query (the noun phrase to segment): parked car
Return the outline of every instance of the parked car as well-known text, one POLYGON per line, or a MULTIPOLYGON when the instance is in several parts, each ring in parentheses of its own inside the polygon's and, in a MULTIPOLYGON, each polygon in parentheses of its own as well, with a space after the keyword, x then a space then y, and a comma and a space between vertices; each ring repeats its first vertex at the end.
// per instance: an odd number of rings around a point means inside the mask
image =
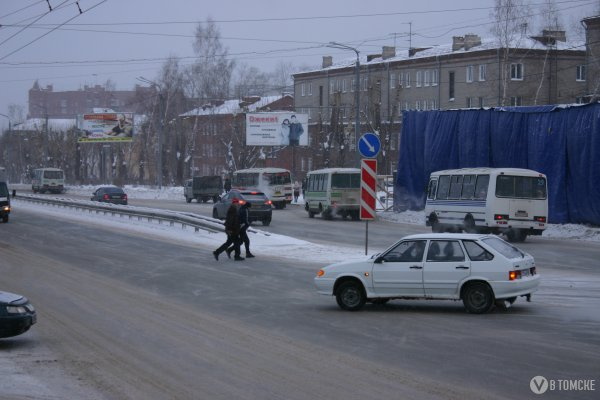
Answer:
POLYGON ((338 304, 344 310, 358 310, 368 301, 375 303, 384 303, 392 299, 410 298, 462 300, 467 311, 471 313, 486 313, 496 305, 508 307, 520 296, 525 296, 529 302, 531 296, 538 288, 540 280, 533 257, 494 235, 434 233, 406 236, 383 252, 363 260, 336 263, 319 270, 314 280, 319 294, 335 296, 338 304))
POLYGON ((249 218, 250 222, 257 221, 261 221, 264 226, 268 226, 270 224, 272 216, 272 202, 263 192, 253 191, 243 191, 232 189, 220 200, 213 205, 213 218, 220 219, 225 219, 227 211, 232 204, 239 206, 247 202, 251 203, 251 207, 249 209, 249 218))
POLYGON ((20 295, 7 292, 0 291, 0 338, 5 338, 19 335, 29 330, 31 326, 37 322, 37 316, 34 308, 27 298, 20 295))
POLYGON ((9 221, 9 216, 11 209, 10 200, 10 196, 8 188, 6 182, 0 182, 0 220, 5 223, 9 221))
POLYGON ((121 188, 113 186, 105 186, 97 189, 93 194, 91 198, 92 201, 96 201, 110 203, 115 204, 128 205, 128 199, 127 195, 121 188))

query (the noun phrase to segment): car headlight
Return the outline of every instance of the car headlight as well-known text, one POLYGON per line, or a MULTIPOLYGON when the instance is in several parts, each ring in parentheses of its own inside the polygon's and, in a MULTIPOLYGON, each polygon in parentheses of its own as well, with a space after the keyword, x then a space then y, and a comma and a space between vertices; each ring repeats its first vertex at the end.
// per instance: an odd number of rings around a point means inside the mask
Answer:
POLYGON ((10 211, 10 207, 8 206, 3 206, 3 211, 10 211))
POLYGON ((9 314, 23 314, 27 313, 27 308, 24 306, 7 306, 6 309, 9 314))

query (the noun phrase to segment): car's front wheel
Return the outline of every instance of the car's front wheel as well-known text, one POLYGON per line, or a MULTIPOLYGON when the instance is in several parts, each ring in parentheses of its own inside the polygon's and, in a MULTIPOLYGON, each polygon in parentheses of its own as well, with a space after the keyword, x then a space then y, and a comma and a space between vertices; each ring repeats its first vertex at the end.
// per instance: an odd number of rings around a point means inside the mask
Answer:
POLYGON ((491 310, 495 301, 493 292, 490 287, 490 286, 482 282, 477 282, 468 285, 463 291, 462 300, 466 309, 469 313, 480 314, 485 313, 491 310))
POLYGON ((350 311, 354 311, 358 310, 363 307, 366 302, 366 296, 363 288, 361 284, 357 282, 353 281, 348 281, 341 284, 338 288, 336 292, 336 300, 338 304, 342 309, 350 311))

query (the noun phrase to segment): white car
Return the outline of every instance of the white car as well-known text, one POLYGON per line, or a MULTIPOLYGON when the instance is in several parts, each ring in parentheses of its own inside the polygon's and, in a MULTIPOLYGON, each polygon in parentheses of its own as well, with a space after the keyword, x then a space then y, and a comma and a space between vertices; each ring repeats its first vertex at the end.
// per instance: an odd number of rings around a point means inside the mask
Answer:
POLYGON ((352 261, 336 263, 320 269, 314 280, 319 294, 336 296, 337 303, 343 309, 352 311, 360 309, 366 302, 384 303, 391 299, 441 299, 462 300, 469 313, 486 313, 496 304, 508 307, 520 296, 525 296, 529 302, 532 294, 538 289, 540 278, 532 256, 494 235, 433 233, 407 236, 383 252, 361 261, 352 261))

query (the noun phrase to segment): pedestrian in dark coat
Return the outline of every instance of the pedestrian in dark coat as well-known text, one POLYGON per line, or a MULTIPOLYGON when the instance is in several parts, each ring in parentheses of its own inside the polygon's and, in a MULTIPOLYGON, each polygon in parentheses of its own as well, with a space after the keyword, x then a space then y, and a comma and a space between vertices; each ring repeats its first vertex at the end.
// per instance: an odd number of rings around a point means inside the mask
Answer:
POLYGON ((227 241, 216 250, 212 252, 214 256, 217 261, 218 261, 219 254, 226 250, 229 246, 233 244, 235 252, 235 257, 233 258, 237 261, 244 260, 240 255, 240 241, 239 237, 240 229, 240 223, 238 213, 236 206, 232 204, 229 208, 226 215, 225 224, 225 231, 227 235, 227 241))
MULTIPOLYGON (((251 204, 250 202, 245 202, 239 209, 238 215, 240 222, 240 232, 239 236, 240 242, 239 246, 240 248, 243 241, 245 248, 246 254, 246 258, 252 258, 256 257, 250 252, 250 240, 247 234, 247 231, 250 226, 249 211, 251 204)), ((229 257, 234 248, 232 245, 226 251, 229 257)))
POLYGON ((232 185, 231 184, 231 180, 228 178, 226 178, 224 184, 224 189, 227 194, 231 189, 232 185))

